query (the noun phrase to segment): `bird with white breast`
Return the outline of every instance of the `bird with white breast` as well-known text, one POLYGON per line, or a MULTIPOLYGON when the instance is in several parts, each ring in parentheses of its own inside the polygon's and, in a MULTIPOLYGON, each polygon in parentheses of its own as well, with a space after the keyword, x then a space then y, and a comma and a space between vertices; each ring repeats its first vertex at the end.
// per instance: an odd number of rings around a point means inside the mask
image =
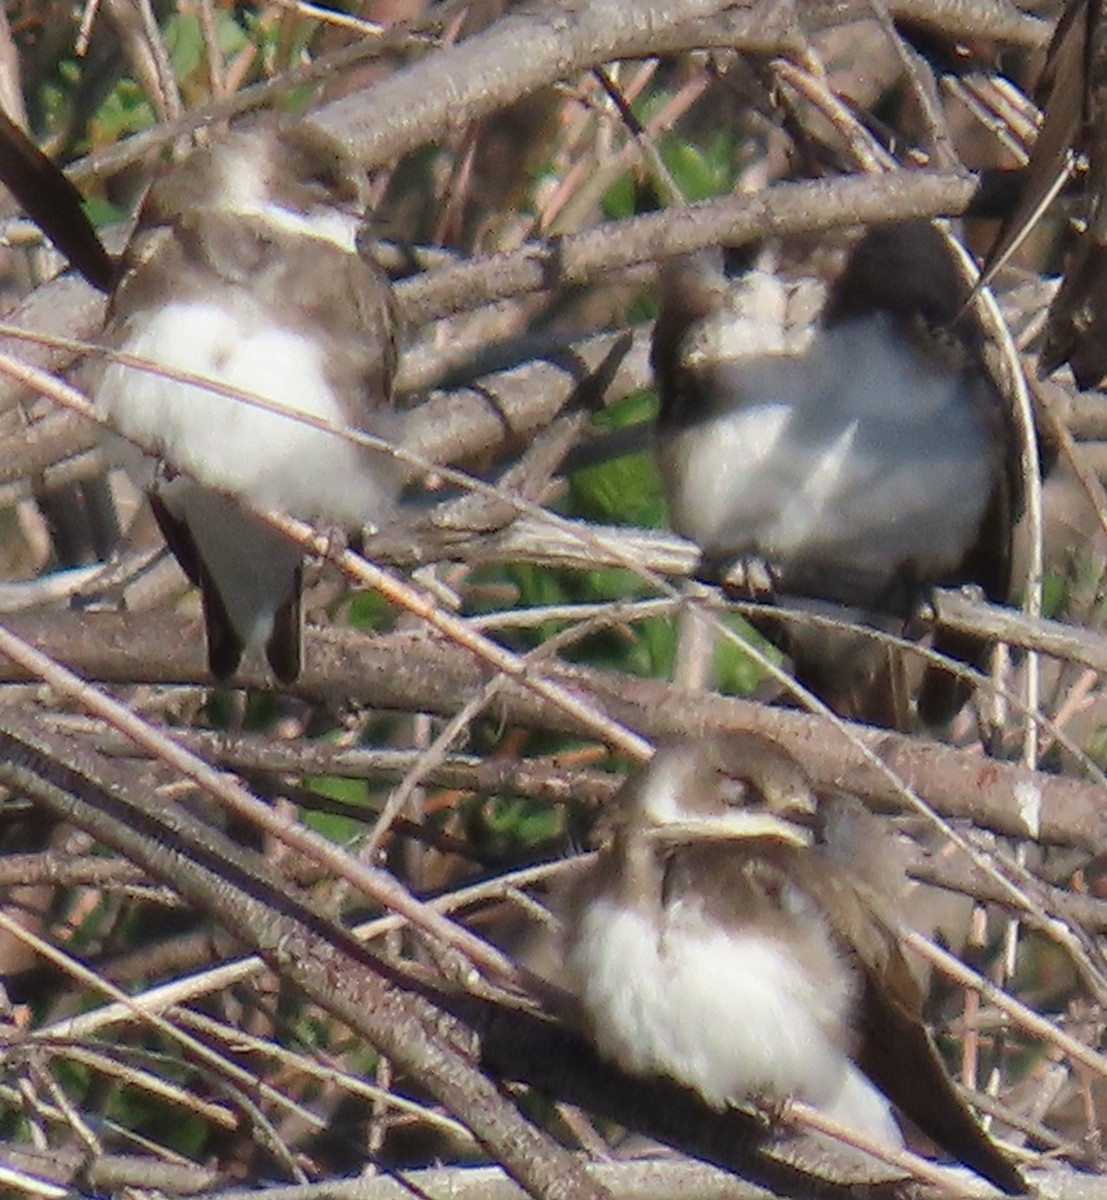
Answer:
POLYGON ((107 363, 94 389, 94 403, 116 431, 142 449, 123 454, 128 469, 147 487, 161 530, 188 577, 202 590, 210 669, 219 680, 234 675, 246 646, 263 645, 274 676, 288 684, 300 675, 303 552, 250 510, 276 510, 294 517, 357 530, 373 529, 388 517, 397 500, 401 474, 388 452, 343 438, 341 430, 387 437, 395 431, 390 405, 396 352, 390 283, 378 265, 358 250, 368 181, 337 141, 305 122, 260 118, 213 138, 157 178, 144 199, 111 302, 103 341, 122 356, 107 363))
POLYGON ((803 1099, 854 1131, 889 1148, 903 1146, 893 1103, 945 1151, 1011 1195, 1026 1191, 1018 1171, 982 1130, 950 1080, 922 1020, 922 991, 907 964, 888 899, 816 844, 810 826, 818 803, 804 772, 790 755, 768 739, 749 735, 679 741, 660 747, 652 761, 629 778, 614 802, 611 842, 569 898, 565 953, 568 974, 599 1052, 632 1074, 665 1076, 693 1089, 712 1107, 803 1099))
MULTIPOLYGON (((695 254, 664 263, 652 358, 660 400, 656 453, 672 527, 700 547, 709 574, 720 575, 735 561, 761 564, 773 595, 840 619, 845 615, 902 635, 929 587, 977 584, 992 601, 1007 602, 1011 583, 1012 531, 1019 506, 1018 443, 1009 406, 997 381, 984 331, 969 304, 971 288, 947 235, 924 221, 871 228, 853 246, 819 313, 792 319, 804 291, 768 272, 753 270, 731 280, 722 270, 721 255, 695 254)), ((901 725, 880 648, 861 636, 845 642, 817 628, 786 625, 767 616, 766 630, 792 657, 797 677, 842 715, 878 724, 901 725)), ((949 719, 968 694, 948 673, 928 668, 918 698, 918 712, 927 724, 949 719)), ((980 666, 987 648, 975 639, 943 633, 935 648, 980 666)))

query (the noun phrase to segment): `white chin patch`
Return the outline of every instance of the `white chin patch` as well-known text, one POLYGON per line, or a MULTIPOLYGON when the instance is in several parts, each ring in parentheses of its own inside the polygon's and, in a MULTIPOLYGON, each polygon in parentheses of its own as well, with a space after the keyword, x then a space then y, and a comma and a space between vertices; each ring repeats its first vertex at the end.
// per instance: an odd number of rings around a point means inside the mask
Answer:
POLYGON ((233 211, 237 214, 261 218, 276 229, 291 234, 310 237, 326 241, 350 253, 356 252, 356 238, 360 224, 359 219, 351 214, 325 207, 302 213, 268 201, 252 205, 235 204, 233 211))

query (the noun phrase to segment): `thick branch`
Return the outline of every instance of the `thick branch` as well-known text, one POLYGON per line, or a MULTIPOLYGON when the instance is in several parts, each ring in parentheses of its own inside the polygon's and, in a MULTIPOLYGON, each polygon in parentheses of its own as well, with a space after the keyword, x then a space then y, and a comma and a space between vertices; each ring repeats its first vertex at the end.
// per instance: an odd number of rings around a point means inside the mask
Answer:
MULTIPOLYGON (((946 817, 970 819, 1005 835, 1081 847, 1095 854, 1107 843, 1107 808, 1102 787, 1078 780, 1039 773, 920 739, 852 726, 855 736, 946 817)), ((697 736, 709 728, 750 729, 781 740, 800 760, 818 786, 849 790, 878 805, 900 806, 897 790, 828 719, 719 695, 689 692, 662 682, 553 662, 543 665, 544 676, 572 690, 630 728, 653 739, 676 734, 697 736)), ((304 671, 296 692, 337 707, 358 703, 389 709, 452 715, 486 685, 487 671, 464 649, 421 634, 370 635, 347 630, 308 630, 304 671)), ((87 678, 104 682, 207 685, 208 679, 199 630, 189 622, 161 611, 155 614, 64 613, 12 616, 5 623, 14 632, 87 678)), ((496 696, 495 711, 504 722, 574 733, 582 731, 558 709, 538 699, 524 686, 506 680, 496 696)), ((237 680, 242 687, 272 686, 255 662, 247 662, 237 680)), ((27 682, 27 677, 8 666, 0 682, 27 682)))
MULTIPOLYGON (((364 92, 354 93, 315 112, 312 119, 346 141, 354 154, 370 167, 387 165, 422 145, 437 141, 539 89, 613 60, 658 55, 700 47, 724 46, 779 54, 802 44, 797 18, 810 27, 873 15, 867 4, 811 3, 798 7, 774 0, 755 5, 741 5, 719 0, 594 0, 590 3, 515 9, 480 33, 419 60, 364 92)), ((964 0, 915 1, 889 7, 895 12, 958 33, 1043 44, 1048 36, 1048 24, 1023 18, 1013 7, 1000 3, 968 3, 964 0)))
POLYGON ((605 283, 613 271, 715 245, 736 246, 763 238, 826 231, 842 227, 961 213, 970 201, 977 185, 969 174, 901 169, 875 176, 867 175, 780 184, 752 194, 705 201, 598 226, 585 231, 423 274, 398 288, 397 296, 405 318, 415 324, 504 298, 561 286, 605 283))

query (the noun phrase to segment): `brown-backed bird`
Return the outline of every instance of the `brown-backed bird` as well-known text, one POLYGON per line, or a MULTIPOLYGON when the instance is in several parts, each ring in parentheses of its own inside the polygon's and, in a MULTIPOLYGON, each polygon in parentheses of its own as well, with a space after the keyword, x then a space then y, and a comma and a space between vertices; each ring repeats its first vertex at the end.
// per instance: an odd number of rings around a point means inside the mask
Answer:
POLYGON ((1012 1195, 1026 1190, 1018 1172, 981 1129, 950 1080, 922 1020, 922 993, 904 955, 889 899, 814 841, 808 824, 817 802, 800 766, 774 742, 750 735, 702 738, 669 744, 628 780, 614 802, 612 841, 571 897, 566 936, 566 966, 599 1051, 630 1073, 666 1076, 696 1090, 711 1106, 802 1098, 875 1141, 903 1145, 889 1100, 948 1153, 1012 1195))
POLYGON ((251 406, 225 390, 241 391, 341 429, 388 434, 395 353, 391 290, 383 271, 357 249, 367 195, 364 175, 336 141, 306 123, 265 118, 247 123, 195 150, 156 179, 145 198, 111 299, 104 341, 111 349, 155 365, 160 374, 128 362, 109 361, 93 391, 96 405, 118 431, 155 455, 131 455, 129 464, 148 488, 163 533, 187 574, 202 590, 211 671, 220 680, 233 675, 246 645, 263 645, 276 678, 291 683, 301 671, 301 551, 248 510, 248 506, 356 529, 373 528, 385 518, 397 498, 400 474, 390 457, 283 414, 251 406))
MULTIPOLYGON (((856 243, 815 324, 791 311, 804 294, 759 270, 730 281, 710 255, 696 255, 664 265, 652 357, 660 399, 656 452, 672 527, 699 546, 713 573, 734 560, 756 560, 766 566, 776 595, 825 602, 901 633, 930 586, 976 584, 994 601, 1007 601, 1011 578, 1011 537, 1018 496, 1016 444, 1009 409, 989 367, 982 330, 968 302, 971 288, 944 234, 926 222, 872 228, 856 243)), ((791 655, 799 678, 845 716, 894 725, 885 653, 870 642, 778 628, 769 626, 791 655)), ((948 719, 968 695, 947 672, 929 670, 919 696, 919 713, 927 723, 948 719)), ((977 663, 986 651, 978 641, 946 636, 935 648, 977 663)))

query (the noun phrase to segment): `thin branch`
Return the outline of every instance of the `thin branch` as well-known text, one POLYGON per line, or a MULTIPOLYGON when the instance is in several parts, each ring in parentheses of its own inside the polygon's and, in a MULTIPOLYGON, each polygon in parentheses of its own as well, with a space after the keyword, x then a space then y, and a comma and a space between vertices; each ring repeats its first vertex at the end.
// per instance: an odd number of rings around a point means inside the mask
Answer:
POLYGON ((0 738, 5 744, 0 776, 61 818, 71 821, 179 890, 183 896, 248 942, 279 974, 302 989, 315 1003, 369 1040, 444 1103, 533 1196, 544 1200, 601 1199, 607 1192, 589 1180, 578 1163, 523 1117, 442 1033, 443 1019, 431 1006, 400 990, 378 963, 342 931, 307 908, 262 860, 185 813, 131 788, 128 778, 75 740, 43 735, 40 721, 6 713, 0 738))
POLYGON ((973 633, 989 640, 1001 641, 1017 648, 1044 653, 1063 661, 1089 666, 1099 672, 1107 672, 1107 635, 1059 621, 1025 615, 1011 609, 992 604, 955 590, 937 589, 932 594, 933 621, 936 627, 973 633))

